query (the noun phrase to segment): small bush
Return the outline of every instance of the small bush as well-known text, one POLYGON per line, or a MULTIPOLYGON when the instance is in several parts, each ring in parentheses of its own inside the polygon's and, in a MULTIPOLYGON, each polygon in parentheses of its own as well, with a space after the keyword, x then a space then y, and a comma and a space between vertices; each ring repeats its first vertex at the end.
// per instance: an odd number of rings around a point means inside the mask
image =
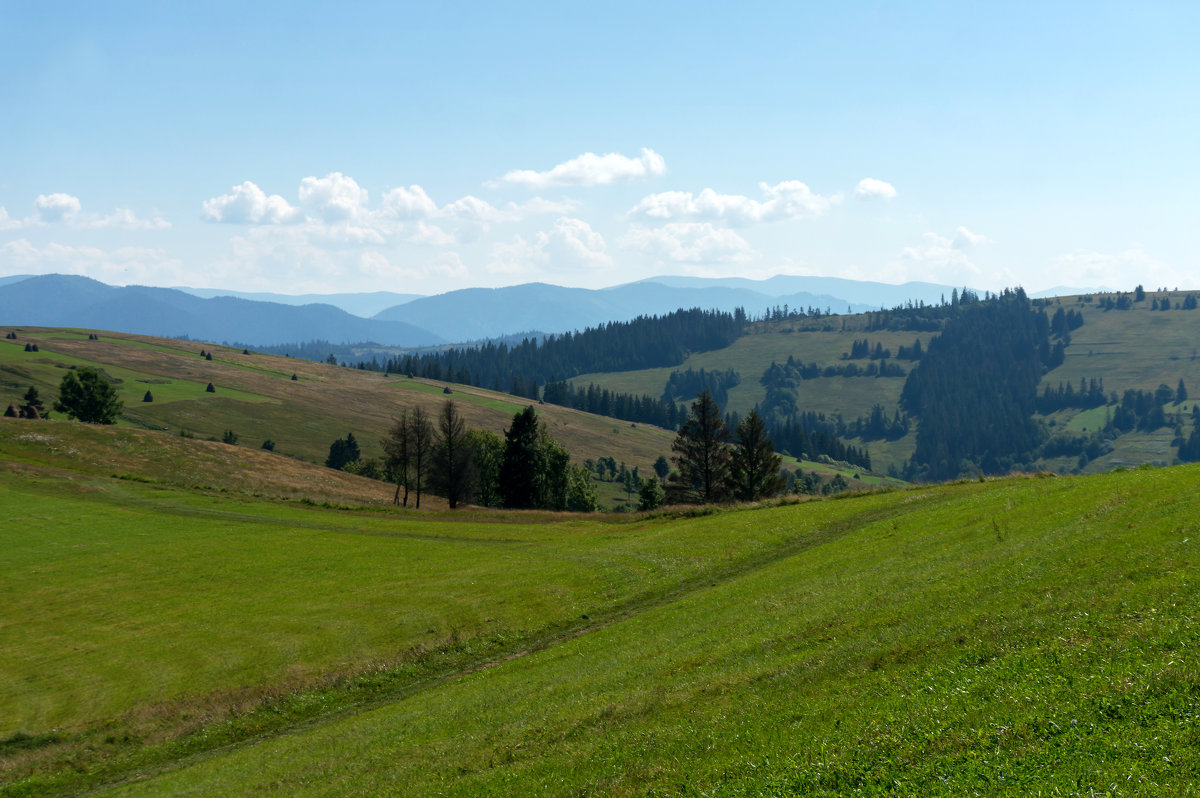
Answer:
POLYGON ((267 439, 263 441, 261 448, 268 451, 274 451, 276 445, 274 441, 270 439, 267 439))
POLYGON ((221 442, 232 445, 236 445, 239 437, 232 429, 228 429, 224 431, 221 442))

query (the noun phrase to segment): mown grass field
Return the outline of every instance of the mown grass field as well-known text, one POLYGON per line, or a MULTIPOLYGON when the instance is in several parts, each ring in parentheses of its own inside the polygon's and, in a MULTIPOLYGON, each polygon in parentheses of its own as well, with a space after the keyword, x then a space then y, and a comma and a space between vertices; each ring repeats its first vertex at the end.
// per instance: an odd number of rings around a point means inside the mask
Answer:
MULTIPOLYGON (((1195 578, 1200 528, 1200 468, 1139 469, 1086 477, 991 480, 699 514, 579 518, 543 514, 422 512, 289 501, 293 477, 266 470, 255 489, 242 489, 237 460, 206 462, 206 489, 104 476, 105 465, 70 456, 105 446, 80 424, 0 423, 0 514, 0 793, 10 796, 100 791, 118 794, 692 795, 991 794, 1194 794, 1200 777, 1200 601, 1195 578)), ((179 457, 203 460, 217 444, 181 439, 179 457)), ((131 447, 150 432, 103 430, 131 447)))

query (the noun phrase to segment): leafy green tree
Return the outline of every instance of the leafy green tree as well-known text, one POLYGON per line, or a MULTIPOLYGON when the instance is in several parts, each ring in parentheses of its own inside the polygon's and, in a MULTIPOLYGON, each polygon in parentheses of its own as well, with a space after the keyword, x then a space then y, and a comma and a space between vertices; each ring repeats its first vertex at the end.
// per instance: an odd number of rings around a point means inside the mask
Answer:
POLYGON ((672 447, 678 472, 667 486, 672 500, 694 503, 713 503, 727 500, 729 496, 729 481, 732 459, 731 436, 716 403, 707 391, 703 391, 691 407, 689 416, 680 428, 672 447))
POLYGON ((431 455, 431 485, 447 499, 450 509, 455 509, 461 501, 469 500, 473 474, 472 452, 466 441, 464 421, 453 400, 446 400, 438 412, 431 455))
POLYGON ((598 503, 597 495, 590 470, 580 466, 571 466, 568 474, 567 497, 566 505, 568 510, 575 512, 593 512, 597 509, 598 503))
POLYGON ((60 384, 59 397, 54 406, 55 410, 85 423, 114 424, 123 407, 123 403, 117 396, 116 391, 106 378, 95 368, 82 367, 75 370, 69 371, 64 375, 60 384))
POLYGON ((742 501, 754 501, 775 495, 782 491, 785 481, 780 475, 781 459, 775 452, 773 443, 767 433, 764 421, 753 408, 737 426, 732 468, 732 475, 735 496, 742 501))
POLYGON ((656 478, 646 478, 641 480, 639 491, 639 501, 638 508, 641 512, 655 509, 661 506, 665 495, 660 481, 656 478))
POLYGON ((571 471, 569 453, 548 434, 544 428, 539 430, 537 458, 538 466, 535 477, 535 506, 539 508, 560 511, 568 508, 569 475, 571 471))
POLYGON ((489 430, 473 429, 466 433, 467 444, 471 449, 475 467, 474 502, 480 506, 497 507, 502 505, 499 481, 500 470, 504 454, 504 441, 496 434, 489 430))

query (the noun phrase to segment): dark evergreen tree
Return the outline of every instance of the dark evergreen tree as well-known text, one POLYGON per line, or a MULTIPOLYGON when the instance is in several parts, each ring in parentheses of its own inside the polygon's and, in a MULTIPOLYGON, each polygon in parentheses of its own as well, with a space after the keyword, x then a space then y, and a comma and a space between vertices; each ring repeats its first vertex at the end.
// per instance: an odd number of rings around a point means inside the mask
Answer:
POLYGON ((773 442, 767 433, 763 420, 753 408, 736 428, 735 443, 732 464, 732 478, 735 497, 742 501, 754 501, 779 494, 784 486, 784 479, 780 476, 781 458, 775 451, 773 442))
POLYGON ((708 392, 704 391, 691 406, 690 415, 680 428, 672 447, 678 474, 673 477, 669 485, 671 498, 676 501, 695 503, 712 503, 726 501, 729 496, 729 481, 732 457, 730 433, 721 415, 719 407, 708 392))
POLYGON ((331 444, 329 454, 324 464, 331 469, 341 470, 348 463, 359 460, 361 455, 358 443, 351 432, 343 439, 337 439, 331 444))
POLYGON ((154 400, 151 390, 147 390, 144 395, 142 401, 144 403, 152 403, 154 400))
POLYGON ((450 509, 455 509, 459 502, 470 500, 470 489, 473 479, 471 449, 466 440, 464 421, 453 400, 445 400, 437 416, 431 458, 431 487, 447 499, 450 509))
POLYGON ((38 418, 50 418, 35 386, 31 385, 23 396, 24 407, 36 411, 38 418))
POLYGON ((505 446, 499 478, 499 487, 504 506, 519 509, 534 508, 536 501, 538 473, 540 467, 538 418, 533 407, 529 406, 514 415, 511 425, 505 433, 505 446))
POLYGON ((660 455, 656 460, 653 467, 657 477, 661 480, 666 480, 667 477, 670 471, 670 466, 665 456, 660 455))
POLYGON ((64 375, 60 384, 59 397, 54 406, 55 410, 86 423, 113 424, 123 409, 123 403, 117 396, 117 392, 110 383, 98 370, 87 366, 69 371, 64 375))
POLYGON ((1177 405, 1187 400, 1188 394, 1182 378, 1181 376, 1175 395, 1175 404, 1177 405))

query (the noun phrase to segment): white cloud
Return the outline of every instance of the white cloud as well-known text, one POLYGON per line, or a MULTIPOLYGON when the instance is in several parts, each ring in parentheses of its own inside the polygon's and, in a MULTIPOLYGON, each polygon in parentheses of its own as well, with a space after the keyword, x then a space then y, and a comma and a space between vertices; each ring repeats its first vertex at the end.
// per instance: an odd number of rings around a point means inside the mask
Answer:
POLYGON ((75 246, 52 243, 40 248, 23 238, 0 246, 0 260, 15 266, 18 271, 36 274, 60 273, 84 275, 113 284, 178 284, 183 277, 183 267, 179 260, 167 257, 162 249, 127 247, 110 250, 84 246, 75 246))
POLYGON ((991 239, 986 236, 974 233, 964 226, 960 226, 956 228, 952 241, 953 248, 965 250, 977 245, 984 244, 994 243, 991 239))
POLYGON ((302 180, 299 189, 299 201, 317 218, 332 222, 357 219, 367 213, 368 191, 359 186, 355 180, 338 172, 332 172, 323 178, 307 177, 302 180))
POLYGON ((857 185, 853 193, 854 199, 883 199, 887 200, 895 197, 897 193, 896 189, 890 184, 886 182, 872 178, 864 178, 857 185))
POLYGON ((408 242, 429 246, 439 247, 452 246, 458 242, 455 238, 436 225, 420 221, 417 226, 417 231, 407 238, 408 242))
POLYGON ((98 216, 87 214, 79 216, 74 226, 85 228, 120 228, 145 230, 166 229, 171 227, 171 223, 157 215, 149 219, 136 216, 132 210, 125 208, 119 208, 107 216, 98 216))
POLYGON ((641 200, 629 213, 631 217, 665 221, 720 221, 735 227, 791 219, 811 218, 825 213, 839 198, 816 195, 801 181, 785 181, 772 186, 765 183, 758 184, 767 199, 760 201, 742 195, 720 194, 710 188, 704 188, 697 196, 690 192, 670 191, 649 195, 641 200))
POLYGON ((462 221, 478 224, 503 221, 514 221, 516 218, 514 214, 496 208, 486 201, 471 195, 468 195, 446 205, 440 209, 439 215, 462 221))
POLYGON ((2 206, 0 206, 0 230, 19 229, 22 225, 21 221, 10 217, 6 209, 2 206))
POLYGON ((47 195, 39 195, 34 202, 35 212, 40 220, 47 223, 67 221, 81 212, 81 204, 79 198, 63 193, 55 193, 47 195))
POLYGON ((749 261, 757 254, 748 242, 732 230, 714 227, 710 222, 697 223, 673 222, 658 228, 635 226, 621 239, 621 247, 639 250, 658 258, 679 263, 724 263, 749 261))
MULTIPOLYGON (((640 157, 632 158, 616 153, 600 155, 588 152, 545 171, 523 170, 512 170, 503 176, 499 182, 521 185, 538 189, 553 186, 592 186, 636 182, 665 174, 666 167, 664 158, 649 148, 642 148, 640 157)), ((489 181, 488 186, 498 186, 497 181, 489 181)))
POLYGON ((298 221, 303 217, 299 210, 293 207, 281 195, 268 195, 259 187, 251 181, 245 181, 241 185, 232 187, 231 193, 212 198, 203 202, 203 218, 209 221, 223 223, 278 224, 298 221))
POLYGON ((437 206, 420 185, 412 185, 407 188, 399 187, 386 192, 383 197, 383 206, 384 212, 401 219, 416 219, 427 218, 434 215, 437 211, 437 206))
POLYGON ((879 277, 899 282, 913 279, 974 286, 994 282, 997 277, 1003 282, 1011 278, 1007 273, 992 275, 986 279, 983 271, 974 263, 968 253, 979 244, 992 243, 991 239, 959 226, 950 238, 931 232, 925 232, 917 245, 903 248, 899 258, 893 260, 879 277))
POLYGON ((602 235, 591 228, 587 222, 577 218, 559 217, 549 231, 540 232, 530 241, 517 234, 510 243, 497 243, 492 246, 488 270, 496 273, 513 274, 542 271, 545 266, 557 273, 582 270, 586 271, 612 266, 612 260, 602 235))

